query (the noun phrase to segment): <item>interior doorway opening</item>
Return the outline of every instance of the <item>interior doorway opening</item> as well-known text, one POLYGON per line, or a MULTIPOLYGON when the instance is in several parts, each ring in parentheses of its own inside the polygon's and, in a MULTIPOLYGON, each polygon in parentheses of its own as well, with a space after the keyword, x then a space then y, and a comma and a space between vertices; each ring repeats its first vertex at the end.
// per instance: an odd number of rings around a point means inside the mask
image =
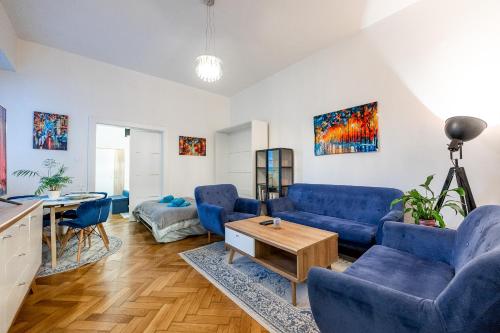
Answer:
POLYGON ((111 125, 96 124, 96 143, 95 190, 99 192, 106 192, 113 200, 112 214, 122 214, 128 218, 129 208, 128 200, 130 185, 130 128, 111 125))

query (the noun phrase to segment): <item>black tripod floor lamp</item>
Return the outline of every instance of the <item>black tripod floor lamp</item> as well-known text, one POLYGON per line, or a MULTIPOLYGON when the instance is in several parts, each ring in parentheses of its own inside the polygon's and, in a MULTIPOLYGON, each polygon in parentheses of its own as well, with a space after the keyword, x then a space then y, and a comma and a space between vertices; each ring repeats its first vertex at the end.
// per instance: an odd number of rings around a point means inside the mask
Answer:
MULTIPOLYGON (((463 156, 463 143, 472 140, 481 134, 487 126, 486 122, 478 118, 465 116, 456 116, 446 120, 445 125, 445 133, 451 141, 448 148, 453 166, 450 168, 441 193, 449 189, 451 182, 455 176, 458 186, 463 188, 465 192, 465 197, 460 197, 463 209, 466 215, 477 207, 470 187, 464 167, 459 166, 459 161, 463 156), (454 157, 456 153, 460 154, 458 158, 454 157)), ((439 210, 442 207, 445 197, 441 196, 435 207, 439 210)))

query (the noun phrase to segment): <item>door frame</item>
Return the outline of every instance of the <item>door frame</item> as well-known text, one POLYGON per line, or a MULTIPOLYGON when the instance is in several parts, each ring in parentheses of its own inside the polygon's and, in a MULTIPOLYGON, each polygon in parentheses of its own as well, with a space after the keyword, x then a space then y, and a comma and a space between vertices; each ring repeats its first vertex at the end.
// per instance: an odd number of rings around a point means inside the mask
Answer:
POLYGON ((88 160, 87 175, 87 191, 95 191, 96 158, 96 129, 97 125, 105 125, 136 129, 155 132, 160 132, 162 139, 161 160, 162 164, 161 171, 161 177, 162 181, 161 192, 163 196, 166 192, 167 187, 167 177, 168 165, 167 161, 168 151, 168 132, 166 127, 155 126, 131 122, 113 120, 102 118, 94 117, 89 117, 89 118, 87 162, 88 160))

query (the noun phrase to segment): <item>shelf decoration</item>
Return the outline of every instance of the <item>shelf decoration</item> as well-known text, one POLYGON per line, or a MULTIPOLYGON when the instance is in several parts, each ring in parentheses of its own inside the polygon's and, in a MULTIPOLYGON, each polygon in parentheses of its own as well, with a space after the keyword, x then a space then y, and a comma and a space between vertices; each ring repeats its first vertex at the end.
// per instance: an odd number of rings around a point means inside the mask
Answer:
POLYGON ((294 165, 293 150, 285 148, 275 148, 275 149, 256 150, 256 199, 263 201, 270 199, 274 199, 286 196, 288 191, 288 187, 293 184, 294 178, 294 165))

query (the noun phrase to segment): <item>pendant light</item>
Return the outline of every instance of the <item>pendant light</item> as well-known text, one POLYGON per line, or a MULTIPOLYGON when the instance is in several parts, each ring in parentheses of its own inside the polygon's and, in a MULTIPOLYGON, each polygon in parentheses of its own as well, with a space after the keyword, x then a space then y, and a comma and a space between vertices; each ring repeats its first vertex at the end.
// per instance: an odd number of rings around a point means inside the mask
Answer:
POLYGON ((203 81, 211 83, 219 80, 222 76, 222 63, 221 59, 215 56, 215 40, 214 36, 215 32, 214 22, 214 6, 215 0, 206 0, 207 14, 205 34, 205 53, 197 57, 195 61, 196 67, 196 73, 203 81))

